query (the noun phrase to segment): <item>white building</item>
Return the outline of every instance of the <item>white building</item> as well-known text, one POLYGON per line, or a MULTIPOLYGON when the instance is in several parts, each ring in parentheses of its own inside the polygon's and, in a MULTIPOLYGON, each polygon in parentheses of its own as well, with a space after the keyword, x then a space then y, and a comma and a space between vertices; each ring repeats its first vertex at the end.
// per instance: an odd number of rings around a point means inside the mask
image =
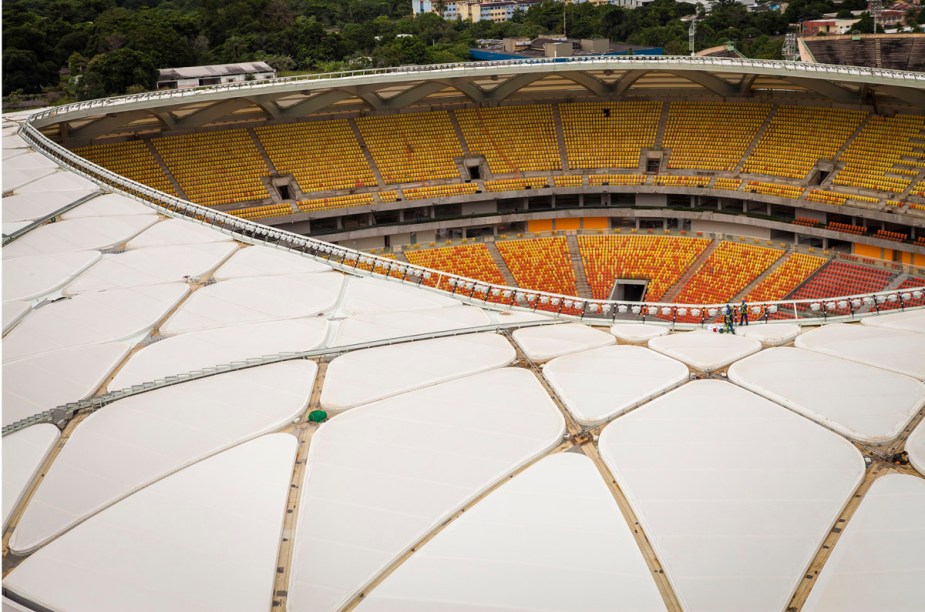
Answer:
POLYGON ((278 75, 275 70, 265 62, 245 62, 241 63, 159 69, 157 89, 179 89, 251 80, 274 78, 278 75))

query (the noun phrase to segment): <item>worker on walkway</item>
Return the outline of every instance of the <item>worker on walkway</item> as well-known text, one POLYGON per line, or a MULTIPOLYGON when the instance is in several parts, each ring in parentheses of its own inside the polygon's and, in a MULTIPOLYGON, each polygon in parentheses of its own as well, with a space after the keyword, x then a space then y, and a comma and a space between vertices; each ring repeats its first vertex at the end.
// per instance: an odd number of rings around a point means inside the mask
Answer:
POLYGON ((744 298, 743 298, 740 305, 740 318, 739 325, 749 325, 749 318, 748 307, 746 302, 744 298))
POLYGON ((724 309, 724 313, 725 333, 734 333, 733 314, 733 310, 729 304, 727 304, 724 309))

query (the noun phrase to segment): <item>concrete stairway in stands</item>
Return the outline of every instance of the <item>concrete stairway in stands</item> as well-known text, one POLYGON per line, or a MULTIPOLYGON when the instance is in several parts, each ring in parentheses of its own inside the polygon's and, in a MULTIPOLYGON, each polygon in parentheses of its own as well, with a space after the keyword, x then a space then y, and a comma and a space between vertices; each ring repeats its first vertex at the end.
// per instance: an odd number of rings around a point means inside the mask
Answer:
POLYGON ((496 246, 493 242, 485 242, 488 251, 503 277, 506 285, 514 287, 517 287, 518 285, 514 277, 496 246))
POLYGON ((691 264, 678 281, 667 290, 660 301, 663 302, 673 302, 676 297, 699 269, 707 260, 719 244, 719 240, 713 240, 695 260, 691 264))
POLYGON ((255 145, 258 152, 272 175, 279 174, 258 136, 253 128, 249 128, 247 131, 255 145))
POLYGON ((576 288, 579 297, 588 298, 592 297, 591 289, 586 274, 583 261, 580 254, 580 250, 576 234, 567 235, 566 239, 569 250, 570 257, 576 280, 576 288))
POLYGON ((348 123, 350 126, 369 166, 373 173, 380 187, 386 185, 379 170, 375 163, 373 158, 357 125, 353 119, 348 119, 348 123))
POLYGON ((145 140, 148 149, 176 191, 179 197, 185 200, 190 200, 179 183, 170 171, 165 161, 150 140, 145 140))
POLYGON ((559 108, 558 104, 553 104, 552 108, 554 124, 556 132, 562 170, 568 170, 570 169, 567 157, 567 151, 559 108))
POLYGON ((669 112, 669 102, 663 102, 662 108, 655 141, 655 148, 658 149, 662 147, 663 139, 666 129, 669 112))
POLYGON ((734 173, 740 173, 746 161, 754 151, 763 134, 764 134, 776 113, 777 107, 775 106, 770 109, 767 116, 757 131, 754 137, 749 145, 746 149, 738 163, 734 169, 734 173))
POLYGON ((470 151, 457 118, 454 112, 450 111, 448 114, 449 118, 462 149, 464 155, 470 155, 470 151))
POLYGON ((760 274, 740 292, 731 298, 732 302, 738 303, 754 289, 759 285, 775 270, 790 258, 790 254, 785 252, 783 255, 776 260, 764 271, 760 274))

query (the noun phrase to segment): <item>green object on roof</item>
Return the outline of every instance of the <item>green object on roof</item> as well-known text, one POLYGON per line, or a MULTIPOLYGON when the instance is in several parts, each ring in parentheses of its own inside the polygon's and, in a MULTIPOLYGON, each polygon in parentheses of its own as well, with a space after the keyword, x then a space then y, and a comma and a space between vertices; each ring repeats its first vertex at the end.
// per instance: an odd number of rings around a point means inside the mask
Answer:
POLYGON ((318 409, 320 410, 314 410, 309 413, 308 418, 309 422, 321 423, 327 420, 328 416, 326 411, 318 409))

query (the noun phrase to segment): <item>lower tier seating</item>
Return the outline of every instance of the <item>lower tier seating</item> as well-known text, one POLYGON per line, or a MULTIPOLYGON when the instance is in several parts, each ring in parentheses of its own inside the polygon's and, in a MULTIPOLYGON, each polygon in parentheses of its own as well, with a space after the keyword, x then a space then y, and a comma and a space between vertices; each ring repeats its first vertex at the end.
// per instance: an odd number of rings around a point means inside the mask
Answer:
POLYGON ((468 245, 461 245, 430 249, 404 251, 409 263, 448 272, 498 285, 506 285, 505 280, 490 254, 486 245, 479 243, 468 245))
POLYGON ((746 301, 772 301, 781 300, 821 266, 826 263, 826 258, 799 253, 794 253, 789 256, 786 261, 781 264, 774 270, 745 297, 746 301))
POLYGON ((785 253, 781 250, 743 243, 722 242, 691 278, 674 301, 679 303, 702 304, 720 303, 728 301, 738 294, 785 253))
POLYGON ((793 299, 807 299, 870 293, 882 291, 886 288, 893 276, 891 272, 862 265, 839 261, 832 261, 795 290, 787 297, 793 299))
POLYGON ((576 281, 568 247, 565 237, 550 237, 521 240, 497 241, 496 245, 506 264, 520 287, 543 291, 568 295, 577 295, 576 281))

